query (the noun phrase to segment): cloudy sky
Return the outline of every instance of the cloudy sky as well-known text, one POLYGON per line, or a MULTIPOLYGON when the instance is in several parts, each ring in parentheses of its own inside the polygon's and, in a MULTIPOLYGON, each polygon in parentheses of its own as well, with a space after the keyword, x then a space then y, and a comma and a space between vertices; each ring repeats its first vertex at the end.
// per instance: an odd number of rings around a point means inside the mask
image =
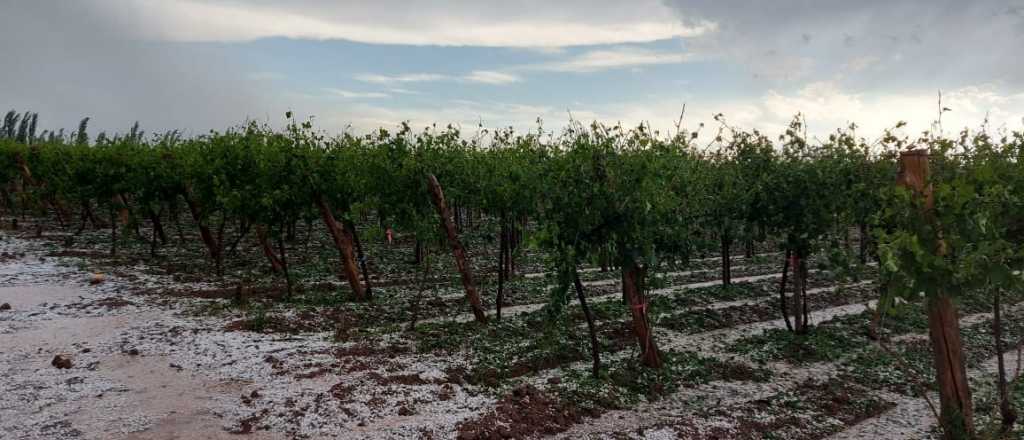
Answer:
POLYGON ((337 1, 297 0, 14 0, 0 2, 0 108, 38 111, 45 127, 73 127, 82 116, 92 116, 94 130, 124 130, 137 120, 149 131, 183 129, 194 134, 255 119, 279 125, 289 109, 330 131, 364 131, 409 120, 415 126, 455 123, 470 131, 479 124, 530 129, 541 119, 546 129, 558 129, 571 118, 634 125, 644 121, 664 130, 670 129, 686 104, 684 124, 692 128, 721 112, 730 124, 777 133, 795 113, 803 112, 816 134, 856 122, 868 138, 903 119, 912 133, 927 128, 938 114, 938 93, 943 93, 944 128, 977 127, 988 117, 991 126, 1024 129, 1024 0, 811 1, 615 0, 512 1, 414 0, 337 1))

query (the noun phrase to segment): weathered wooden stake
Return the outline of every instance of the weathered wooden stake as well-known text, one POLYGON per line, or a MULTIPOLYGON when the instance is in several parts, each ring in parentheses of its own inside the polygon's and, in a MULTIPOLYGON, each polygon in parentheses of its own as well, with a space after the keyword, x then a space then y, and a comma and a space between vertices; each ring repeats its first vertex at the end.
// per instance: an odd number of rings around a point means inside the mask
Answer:
MULTIPOLYGON (((963 352, 957 307, 949 294, 942 291, 928 293, 927 310, 929 325, 929 336, 931 341, 940 399, 940 419, 946 440, 969 438, 973 435, 973 408, 963 352)), ((927 221, 934 222, 934 200, 931 186, 929 182, 929 165, 927 150, 913 150, 902 153, 900 157, 897 184, 913 191, 916 197, 924 197, 922 217, 927 221)), ((935 253, 943 257, 947 251, 946 246, 940 235, 935 253)))
POLYGON ((282 271, 284 267, 282 260, 276 255, 268 239, 267 230, 267 226, 260 224, 256 224, 256 232, 257 238, 262 250, 270 265, 272 272, 276 274, 282 271))
POLYGON ((623 273, 623 292, 628 301, 631 313, 634 334, 637 338, 640 350, 641 361, 646 366, 652 368, 660 368, 662 363, 658 349, 654 341, 647 315, 647 308, 648 304, 643 294, 641 285, 643 277, 643 271, 632 259, 624 262, 622 269, 623 273))
POLYGON ((364 300, 368 298, 359 279, 359 274, 355 262, 354 241, 352 237, 351 232, 341 226, 334 216, 330 206, 326 199, 322 196, 318 196, 316 201, 321 213, 322 219, 331 235, 336 247, 341 255, 344 276, 348 281, 354 295, 357 300, 364 300))
POLYGON ((458 269, 461 275, 463 285, 476 321, 483 323, 487 323, 487 318, 474 282, 470 265, 465 249, 459 240, 450 210, 446 203, 442 189, 435 175, 428 175, 428 184, 433 203, 441 219, 441 226, 452 248, 453 255, 458 269))

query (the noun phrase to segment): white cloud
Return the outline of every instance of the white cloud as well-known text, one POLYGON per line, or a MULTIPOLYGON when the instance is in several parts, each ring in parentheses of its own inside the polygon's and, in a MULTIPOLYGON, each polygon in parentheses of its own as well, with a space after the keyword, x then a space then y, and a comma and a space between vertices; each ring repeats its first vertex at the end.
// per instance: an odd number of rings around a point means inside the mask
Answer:
POLYGON ((680 52, 657 51, 638 48, 621 47, 609 49, 592 50, 564 60, 523 67, 527 69, 561 72, 591 72, 604 70, 666 64, 677 64, 692 61, 696 58, 691 54, 680 52))
POLYGON ((93 0, 147 37, 175 41, 206 41, 231 42, 273 37, 322 40, 337 39, 378 44, 510 47, 549 47, 646 42, 665 39, 696 36, 714 30, 714 24, 706 21, 684 24, 674 16, 670 9, 657 0, 642 0, 634 2, 567 0, 553 3, 539 0, 512 3, 500 1, 454 2, 446 4, 424 1, 379 0, 374 2, 264 1, 257 4, 225 0, 204 1, 194 0, 93 0))
POLYGON ((500 85, 513 83, 521 80, 521 78, 512 74, 494 71, 478 70, 479 71, 474 71, 464 77, 465 80, 472 82, 500 85))
MULTIPOLYGON (((913 91, 902 93, 879 93, 846 90, 833 82, 814 82, 792 92, 771 90, 758 97, 747 97, 724 100, 687 96, 671 99, 651 99, 639 101, 592 105, 588 107, 593 118, 576 118, 586 122, 596 120, 608 123, 622 122, 626 127, 645 122, 665 133, 673 129, 683 104, 687 104, 683 127, 696 130, 701 122, 705 124, 701 138, 706 142, 717 130, 713 115, 722 113, 730 125, 743 130, 757 129, 773 137, 784 132, 788 124, 798 112, 806 118, 809 134, 823 139, 830 133, 856 122, 858 134, 872 140, 902 120, 908 123, 900 132, 913 136, 930 129, 938 114, 938 97, 935 91, 913 91)), ((959 88, 943 92, 942 105, 951 109, 943 115, 943 129, 946 135, 955 135, 964 127, 977 128, 988 118, 990 128, 1024 129, 1024 93, 1009 93, 993 83, 959 88)), ((564 121, 555 119, 555 127, 564 121)))
POLYGON ((360 81, 378 84, 409 83, 418 82, 431 82, 449 79, 450 77, 446 75, 427 73, 412 73, 410 74, 391 75, 371 74, 364 74, 355 76, 355 79, 360 81))
POLYGON ((324 91, 329 93, 332 95, 347 99, 372 99, 389 98, 388 94, 377 92, 356 92, 334 88, 325 88, 324 91))
MULTIPOLYGON (((364 74, 356 75, 354 79, 365 82, 377 84, 390 84, 413 83, 448 81, 460 81, 496 85, 504 85, 522 81, 519 76, 509 73, 486 70, 476 70, 465 75, 459 76, 431 73, 414 73, 393 75, 373 74, 364 74)), ((407 93, 408 91, 402 90, 407 93)))
POLYGON ((357 80, 377 84, 389 84, 448 81, 457 81, 496 85, 505 85, 523 81, 522 77, 511 72, 545 71, 556 72, 583 73, 616 69, 632 69, 636 71, 645 66, 685 63, 697 59, 691 54, 682 52, 660 51, 630 47, 615 47, 608 49, 592 50, 561 60, 535 64, 520 65, 507 67, 504 71, 488 70, 474 70, 467 74, 458 76, 433 73, 412 73, 392 75, 376 74, 361 74, 353 77, 357 80))
MULTIPOLYGON (((930 128, 938 113, 936 92, 930 91, 895 93, 880 93, 845 89, 836 82, 813 82, 793 91, 771 90, 757 96, 718 99, 713 96, 639 97, 635 101, 614 103, 592 102, 576 102, 567 107, 542 102, 510 102, 456 99, 423 103, 412 103, 354 98, 342 108, 317 95, 295 95, 273 108, 294 108, 305 114, 316 115, 317 126, 333 133, 348 129, 364 133, 380 127, 393 127, 406 120, 415 128, 453 124, 463 128, 463 135, 473 136, 479 123, 488 128, 512 127, 521 132, 537 130, 536 119, 541 118, 545 130, 557 132, 567 125, 570 113, 574 119, 585 124, 595 121, 632 127, 645 121, 665 135, 673 131, 682 105, 687 104, 683 127, 693 130, 704 123, 699 142, 703 145, 709 141, 718 127, 712 116, 722 112, 730 125, 745 130, 756 129, 772 137, 782 134, 794 115, 801 112, 807 121, 810 135, 823 139, 838 128, 845 128, 852 122, 858 123, 858 135, 872 140, 901 120, 909 123, 901 132, 912 136, 930 128)), ((979 127, 988 115, 991 128, 1024 129, 1024 93, 1004 90, 997 85, 988 84, 955 89, 943 93, 943 105, 952 109, 942 117, 946 134, 954 135, 963 127, 979 127)))
POLYGON ((863 96, 842 91, 834 82, 814 82, 803 87, 794 94, 788 95, 772 90, 765 95, 761 102, 767 113, 777 118, 790 118, 799 112, 812 117, 819 118, 824 116, 839 115, 845 118, 853 118, 864 113, 863 96))
POLYGON ((417 95, 420 93, 418 91, 402 88, 389 88, 388 91, 392 93, 398 94, 411 95, 417 95))

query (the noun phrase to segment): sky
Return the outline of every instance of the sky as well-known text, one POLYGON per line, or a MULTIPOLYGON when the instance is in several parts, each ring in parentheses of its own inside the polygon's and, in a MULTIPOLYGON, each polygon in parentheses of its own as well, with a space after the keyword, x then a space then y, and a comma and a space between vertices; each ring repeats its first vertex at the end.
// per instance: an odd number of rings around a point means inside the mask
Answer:
POLYGON ((870 138, 905 120, 907 135, 930 128, 943 106, 942 127, 947 133, 987 123, 992 130, 1024 128, 1024 0, 909 0, 905 1, 759 0, 594 0, 526 1, 404 0, 346 1, 290 0, 9 0, 0 2, 0 108, 37 111, 43 128, 74 128, 82 117, 91 117, 90 131, 125 131, 137 120, 149 133, 177 129, 195 135, 257 119, 280 127, 288 110, 326 131, 362 133, 407 121, 414 127, 454 124, 470 134, 480 127, 558 130, 572 120, 634 126, 644 122, 665 133, 674 131, 682 112, 682 126, 712 136, 719 113, 729 125, 778 135, 798 112, 818 137, 856 122, 859 134, 870 138))

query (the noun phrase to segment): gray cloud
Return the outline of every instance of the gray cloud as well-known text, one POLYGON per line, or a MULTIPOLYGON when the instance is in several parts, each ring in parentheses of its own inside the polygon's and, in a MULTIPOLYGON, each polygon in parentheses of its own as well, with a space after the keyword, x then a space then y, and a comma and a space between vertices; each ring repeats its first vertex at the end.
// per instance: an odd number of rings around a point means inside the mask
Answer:
POLYGON ((614 31, 617 24, 631 24, 631 35, 607 37, 638 41, 665 34, 686 34, 680 51, 639 45, 592 47, 583 52, 545 51, 547 63, 515 72, 514 78, 500 66, 472 66, 477 82, 500 84, 529 80, 534 71, 575 72, 658 64, 722 60, 739 66, 757 79, 743 86, 746 96, 716 97, 717 90, 704 90, 691 107, 709 114, 725 110, 735 121, 757 126, 777 125, 797 111, 841 115, 877 127, 898 117, 929 122, 937 88, 949 92, 955 115, 970 124, 990 111, 1004 121, 1016 121, 1024 111, 1024 60, 1017 54, 1024 43, 1024 0, 963 2, 959 1, 855 2, 666 0, 633 8, 630 3, 605 1, 599 6, 577 0, 546 8, 546 2, 419 2, 411 4, 389 0, 356 4, 307 0, 257 0, 245 3, 232 0, 82 0, 78 1, 39 0, 0 3, 0 108, 39 111, 43 126, 73 128, 82 116, 93 116, 93 130, 122 130, 138 119, 148 131, 182 128, 199 132, 238 123, 248 116, 277 122, 290 105, 304 114, 314 114, 332 131, 353 123, 359 129, 406 119, 466 122, 482 119, 497 125, 530 125, 538 114, 557 126, 567 105, 576 113, 629 123, 676 115, 680 102, 653 103, 642 96, 634 102, 588 102, 586 106, 559 102, 506 103, 487 110, 480 105, 449 106, 443 102, 400 103, 400 95, 410 95, 389 71, 364 79, 381 90, 340 88, 332 95, 302 96, 307 90, 288 90, 282 75, 259 66, 248 72, 244 60, 232 59, 232 44, 190 44, 164 41, 235 41, 299 31, 298 38, 346 34, 354 16, 361 25, 381 28, 368 38, 420 38, 408 44, 474 44, 446 29, 459 26, 488 31, 480 45, 493 45, 534 28, 543 28, 553 45, 577 41, 574 29, 544 25, 556 22, 614 31), (292 24, 265 30, 258 26, 220 28, 180 14, 195 6, 250 13, 263 18, 295 14, 322 19, 328 25, 316 31, 292 24), (178 15, 161 16, 168 9, 178 15))
POLYGON ((74 128, 82 117, 92 117, 90 132, 94 135, 100 130, 123 131, 137 120, 149 131, 179 128, 199 131, 240 122, 245 116, 245 111, 260 108, 260 97, 247 87, 242 71, 215 49, 201 50, 193 46, 141 41, 124 37, 123 28, 90 2, 68 2, 42 0, 29 2, 9 2, 0 8, 0 53, 5 59, 0 73, 0 109, 32 110, 40 113, 41 128, 74 128))
POLYGON ((894 87, 912 86, 935 89, 984 82, 1000 82, 1013 87, 1024 86, 1024 58, 1018 56, 1024 41, 1024 0, 999 1, 922 0, 906 1, 822 1, 788 0, 769 2, 750 0, 725 2, 706 0, 665 0, 683 22, 709 20, 716 23, 718 31, 686 41, 692 50, 723 57, 744 65, 754 75, 785 81, 841 77, 853 86, 867 86, 881 82, 894 87), (851 61, 869 57, 881 60, 874 68, 854 73, 841 69, 851 61))

